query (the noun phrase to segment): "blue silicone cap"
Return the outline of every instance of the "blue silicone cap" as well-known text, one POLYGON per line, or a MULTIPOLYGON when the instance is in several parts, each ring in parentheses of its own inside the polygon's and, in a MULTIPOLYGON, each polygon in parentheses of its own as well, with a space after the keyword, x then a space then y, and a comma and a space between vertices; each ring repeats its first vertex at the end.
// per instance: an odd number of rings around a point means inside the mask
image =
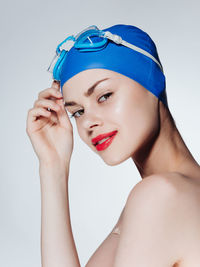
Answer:
MULTIPOLYGON (((168 106, 167 97, 165 87, 166 89, 165 75, 157 63, 150 58, 138 52, 123 45, 119 45, 109 40, 104 48, 97 51, 86 51, 82 52, 74 46, 69 50, 64 60, 60 74, 60 79, 61 91, 62 93, 62 88, 65 82, 80 72, 89 69, 106 69, 114 71, 126 76, 138 82, 139 83, 153 94, 160 100, 162 101, 165 106, 168 106)), ((105 31, 110 31, 111 33, 119 35, 124 40, 145 50, 157 59, 160 64, 161 64, 157 51, 156 45, 147 33, 135 26, 122 24, 118 24, 102 30, 105 31)))

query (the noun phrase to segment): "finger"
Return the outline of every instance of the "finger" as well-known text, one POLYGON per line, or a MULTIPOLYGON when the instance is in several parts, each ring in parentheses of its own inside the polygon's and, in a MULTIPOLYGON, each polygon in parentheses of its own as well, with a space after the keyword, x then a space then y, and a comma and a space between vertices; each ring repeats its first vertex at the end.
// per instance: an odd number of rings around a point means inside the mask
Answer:
POLYGON ((49 88, 48 88, 40 92, 39 91, 38 98, 39 99, 41 99, 53 97, 60 99, 59 98, 63 97, 61 92, 59 91, 55 88, 51 88, 53 87, 49 88))
POLYGON ((37 129, 37 130, 42 128, 46 125, 50 123, 51 125, 56 124, 59 122, 57 116, 46 110, 42 108, 34 108, 29 110, 27 118, 27 124, 26 131, 28 135, 31 134, 32 131, 37 129))
POLYGON ((51 109, 55 111, 56 113, 61 108, 59 104, 52 100, 46 99, 39 99, 41 100, 36 100, 34 104, 34 107, 42 107, 47 109, 51 109))
POLYGON ((60 89, 60 82, 55 80, 52 82, 51 88, 52 87, 58 90, 60 89))
POLYGON ((36 108, 34 108, 29 110, 28 115, 28 122, 33 122, 37 120, 40 116, 46 117, 50 117, 51 113, 51 112, 44 109, 40 107, 36 108))

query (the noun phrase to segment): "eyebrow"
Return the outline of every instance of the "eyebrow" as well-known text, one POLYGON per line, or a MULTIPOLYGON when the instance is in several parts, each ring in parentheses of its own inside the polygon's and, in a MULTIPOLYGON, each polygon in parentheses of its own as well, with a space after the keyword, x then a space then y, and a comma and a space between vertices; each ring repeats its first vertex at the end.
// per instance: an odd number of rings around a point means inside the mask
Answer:
MULTIPOLYGON (((103 79, 102 79, 94 83, 87 91, 87 92, 84 93, 85 96, 88 97, 92 95, 94 91, 98 84, 99 84, 104 81, 109 79, 110 78, 105 78, 103 79)), ((65 108, 67 106, 73 106, 78 105, 76 102, 72 101, 68 102, 65 102, 64 104, 65 108)))

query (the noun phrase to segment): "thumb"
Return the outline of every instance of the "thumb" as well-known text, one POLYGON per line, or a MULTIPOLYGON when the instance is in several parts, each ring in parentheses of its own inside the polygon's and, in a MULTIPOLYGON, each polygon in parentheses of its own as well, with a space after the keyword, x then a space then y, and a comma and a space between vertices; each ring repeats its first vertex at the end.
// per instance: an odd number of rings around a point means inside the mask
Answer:
POLYGON ((60 82, 55 80, 53 80, 51 87, 52 87, 58 90, 60 89, 60 82))

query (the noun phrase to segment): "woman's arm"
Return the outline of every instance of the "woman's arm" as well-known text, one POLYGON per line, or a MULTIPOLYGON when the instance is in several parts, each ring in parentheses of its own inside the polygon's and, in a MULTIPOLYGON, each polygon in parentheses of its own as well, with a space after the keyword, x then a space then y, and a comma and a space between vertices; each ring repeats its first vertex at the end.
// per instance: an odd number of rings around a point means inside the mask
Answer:
POLYGON ((41 210, 42 214, 41 221, 41 245, 42 267, 80 267, 80 264, 78 256, 73 237, 70 220, 69 204, 68 189, 68 182, 69 166, 66 167, 54 162, 50 163, 40 163, 40 169, 39 167, 41 186, 41 210))
POLYGON ((34 106, 28 111, 26 131, 33 147, 39 160, 39 167, 41 187, 41 209, 42 213, 41 228, 41 239, 42 267, 80 267, 79 261, 73 237, 70 222, 68 188, 68 178, 70 162, 73 149, 73 128, 63 103, 63 97, 59 89, 61 84, 53 80, 51 87, 39 92, 38 99, 34 102, 34 106))

